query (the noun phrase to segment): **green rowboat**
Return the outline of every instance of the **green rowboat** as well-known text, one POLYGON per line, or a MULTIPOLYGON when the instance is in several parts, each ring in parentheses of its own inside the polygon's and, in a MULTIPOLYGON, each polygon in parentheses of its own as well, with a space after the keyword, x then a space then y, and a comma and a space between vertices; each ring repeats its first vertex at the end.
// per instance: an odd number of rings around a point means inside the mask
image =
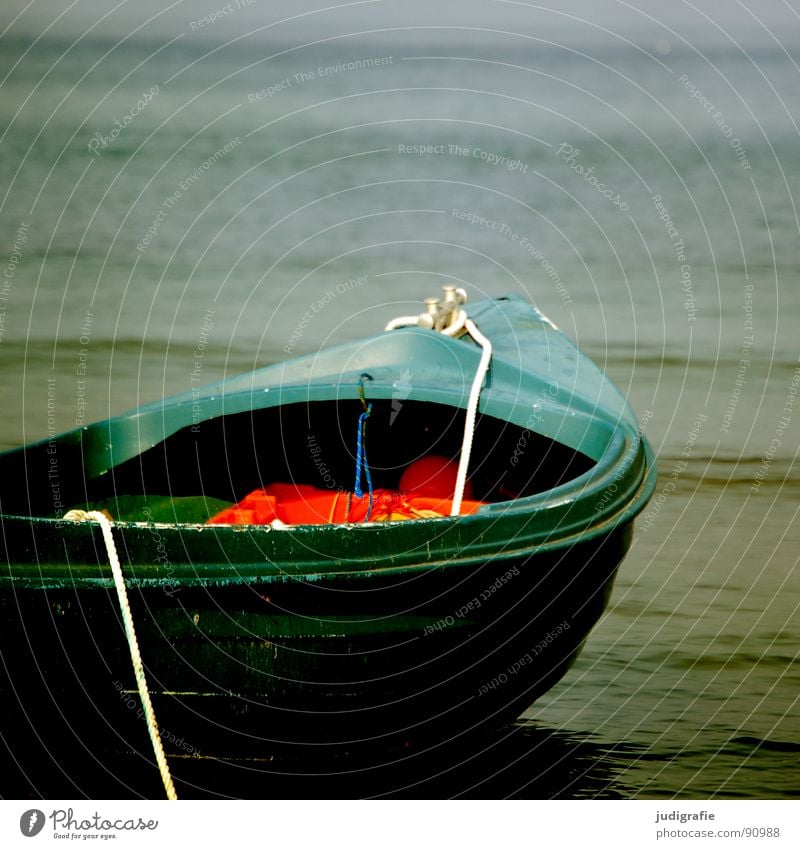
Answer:
POLYGON ((469 316, 494 349, 480 394, 468 474, 475 498, 485 503, 474 515, 381 522, 279 526, 205 524, 209 516, 269 482, 286 481, 345 491, 353 487, 362 386, 372 410, 364 432, 373 486, 396 490, 404 468, 426 453, 459 458, 472 382, 482 351, 468 336, 457 338, 417 327, 404 327, 208 386, 0 455, 0 607, 1 699, 21 705, 32 730, 54 721, 89 728, 93 739, 116 732, 140 712, 106 548, 98 525, 64 520, 68 508, 105 509, 114 519, 113 528, 149 685, 167 751, 255 745, 256 740, 287 744, 382 742, 419 734, 447 734, 510 722, 565 675, 606 605, 618 566, 630 545, 632 522, 653 492, 656 471, 653 456, 626 401, 603 373, 539 312, 522 299, 510 296, 472 304, 469 316))

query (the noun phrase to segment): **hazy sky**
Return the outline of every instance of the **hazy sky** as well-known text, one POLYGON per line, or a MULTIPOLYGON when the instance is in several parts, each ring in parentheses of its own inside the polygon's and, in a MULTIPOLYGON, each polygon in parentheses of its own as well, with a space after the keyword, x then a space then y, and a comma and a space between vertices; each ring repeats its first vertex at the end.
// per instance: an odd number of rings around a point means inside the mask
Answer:
POLYGON ((50 34, 73 37, 91 28, 94 35, 122 38, 141 26, 140 33, 147 37, 170 37, 182 32, 195 38, 222 40, 291 18, 264 31, 267 37, 292 38, 299 34, 369 30, 413 26, 477 27, 528 32, 561 41, 588 42, 623 36, 641 43, 667 38, 676 42, 683 38, 695 45, 735 41, 747 45, 781 42, 794 45, 800 43, 800 0, 623 0, 544 0, 538 3, 509 0, 365 0, 340 4, 333 0, 175 0, 171 4, 166 0, 2 0, 0 7, 0 28, 10 27, 9 33, 36 35, 50 27, 50 34), (217 14, 219 19, 203 24, 204 15, 217 14))

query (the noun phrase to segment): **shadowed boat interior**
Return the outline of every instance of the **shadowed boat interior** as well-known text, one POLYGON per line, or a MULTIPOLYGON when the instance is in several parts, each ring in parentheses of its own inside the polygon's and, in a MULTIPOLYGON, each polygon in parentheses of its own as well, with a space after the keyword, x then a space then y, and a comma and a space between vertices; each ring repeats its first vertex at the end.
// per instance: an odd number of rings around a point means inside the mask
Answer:
MULTIPOLYGON (((219 417, 182 429, 143 453, 90 480, 84 477, 79 445, 58 445, 59 499, 65 510, 75 506, 107 507, 116 520, 163 520, 151 512, 142 517, 143 497, 172 502, 169 521, 202 521, 219 506, 236 502, 253 490, 275 482, 309 484, 324 490, 353 490, 358 419, 363 407, 358 400, 299 403, 219 417), (209 502, 207 510, 197 510, 197 497, 209 502)), ((590 458, 544 436, 489 416, 478 416, 469 474, 475 498, 487 502, 505 501, 546 491, 580 476, 595 464, 590 458)), ((366 426, 365 442, 374 488, 398 489, 402 473, 414 460, 432 453, 457 459, 463 438, 464 410, 445 405, 415 401, 376 400, 366 426)), ((45 443, 3 458, 1 506, 4 513, 54 516, 49 445, 45 443), (24 475, 28 489, 16 490, 9 485, 16 475, 24 475)))

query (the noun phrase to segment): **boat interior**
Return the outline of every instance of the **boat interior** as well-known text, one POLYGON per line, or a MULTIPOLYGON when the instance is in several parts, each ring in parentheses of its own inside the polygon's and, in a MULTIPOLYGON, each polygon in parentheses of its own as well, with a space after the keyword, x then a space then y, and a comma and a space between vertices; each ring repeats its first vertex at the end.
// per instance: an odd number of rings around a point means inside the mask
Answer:
MULTIPOLYGON (((354 486, 361 401, 354 400, 297 403, 222 416, 180 429, 156 445, 92 478, 85 474, 81 443, 46 442, 0 457, 0 508, 4 514, 56 518, 75 507, 106 510, 115 521, 139 522, 202 523, 218 511, 237 502, 252 491, 274 483, 307 484, 323 490, 352 491, 354 486), (27 487, 17 486, 19 480, 27 480, 27 487)), ((548 491, 589 471, 595 464, 591 458, 542 435, 486 415, 478 415, 469 471, 471 498, 487 503, 508 501, 548 491)), ((435 402, 375 400, 363 431, 363 445, 374 488, 398 491, 403 472, 418 459, 429 455, 458 459, 464 432, 464 410, 435 402)))

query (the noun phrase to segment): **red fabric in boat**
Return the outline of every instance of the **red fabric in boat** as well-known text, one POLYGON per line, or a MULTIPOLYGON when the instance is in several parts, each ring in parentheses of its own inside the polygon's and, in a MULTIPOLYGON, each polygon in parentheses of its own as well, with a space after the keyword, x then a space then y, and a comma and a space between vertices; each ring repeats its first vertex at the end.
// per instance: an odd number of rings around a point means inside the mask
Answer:
MULTIPOLYGON (((319 489, 310 485, 276 483, 250 493, 236 504, 217 513, 208 520, 208 524, 268 524, 277 519, 286 524, 322 524, 366 521, 370 498, 366 495, 360 498, 351 493, 319 489)), ((383 521, 422 518, 451 515, 452 499, 407 494, 398 491, 379 489, 373 493, 373 507, 370 521, 383 521)), ((483 502, 463 500, 461 514, 474 514, 483 502)))

